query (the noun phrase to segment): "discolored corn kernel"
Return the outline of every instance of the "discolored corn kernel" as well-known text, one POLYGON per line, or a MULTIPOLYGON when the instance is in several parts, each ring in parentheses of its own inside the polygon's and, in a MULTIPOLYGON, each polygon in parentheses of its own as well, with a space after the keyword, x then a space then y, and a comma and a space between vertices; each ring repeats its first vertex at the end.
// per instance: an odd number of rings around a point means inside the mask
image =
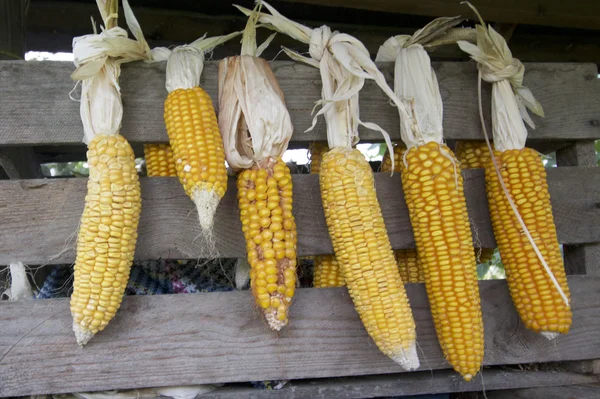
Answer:
MULTIPOLYGON (((490 159, 486 165, 486 185, 490 215, 500 254, 503 262, 512 299, 525 326, 537 332, 558 333, 568 333, 572 321, 572 313, 561 297, 534 251, 526 235, 522 233, 521 226, 513 212, 498 179, 497 173, 490 159), (559 315, 553 323, 552 319, 555 314, 559 315)), ((566 296, 570 297, 562 256, 557 238, 544 165, 540 156, 535 150, 524 148, 520 150, 495 151, 494 155, 507 189, 514 199, 515 186, 522 186, 521 192, 527 195, 521 201, 515 201, 517 208, 537 246, 566 296), (517 173, 512 173, 510 169, 516 169, 517 173), (539 195, 529 196, 532 192, 539 195)))
POLYGON ((144 153, 146 164, 147 175, 152 177, 155 176, 177 176, 176 167, 170 144, 144 144, 144 153))
POLYGON ((261 166, 256 165, 251 169, 244 170, 238 175, 237 182, 239 203, 249 203, 244 212, 239 212, 242 226, 256 225, 253 229, 245 229, 244 233, 247 244, 248 258, 251 268, 252 291, 257 303, 263 310, 266 319, 272 329, 279 330, 288 323, 288 312, 292 299, 296 282, 296 246, 297 240, 295 220, 291 212, 291 202, 284 202, 283 191, 291 189, 292 183, 289 168, 282 160, 269 159, 261 166), (289 204, 290 213, 286 214, 283 209, 289 204), (257 193, 264 194, 264 199, 258 198, 257 193))
POLYGON ((88 195, 81 220, 77 244, 73 291, 71 298, 71 312, 75 323, 83 330, 93 335, 104 329, 119 308, 129 276, 130 269, 134 255, 141 204, 140 188, 132 149, 121 135, 111 136, 99 135, 90 140, 88 154, 93 154, 94 162, 90 164, 90 177, 88 181, 88 192, 95 192, 101 194, 95 197, 88 195), (127 196, 129 201, 121 203, 115 202, 104 204, 101 199, 113 197, 113 188, 120 189, 124 185, 128 185, 127 196), (116 245, 117 250, 105 250, 112 245, 116 245), (101 219, 91 215, 102 215, 101 219), (122 221, 128 222, 126 227, 122 221), (104 298, 99 303, 98 298, 104 298))
POLYGON ((214 191, 221 199, 225 193, 227 185, 227 175, 224 150, 215 112, 210 97, 201 87, 195 87, 191 89, 178 89, 171 92, 166 99, 164 109, 164 117, 167 131, 175 162, 177 174, 186 192, 193 199, 194 190, 214 191))
POLYGON ((343 276, 355 306, 367 331, 381 351, 408 369, 416 368, 418 364, 415 343, 415 326, 408 300, 393 254, 379 204, 375 194, 373 174, 363 155, 356 149, 335 148, 324 155, 321 166, 320 183, 323 205, 328 228, 337 259, 341 266, 343 276))
POLYGON ((470 380, 479 372, 484 354, 483 326, 475 259, 469 221, 463 189, 463 179, 459 169, 457 174, 452 159, 458 164, 448 146, 433 142, 410 149, 405 155, 406 163, 401 163, 403 187, 416 242, 438 340, 447 360, 466 380, 470 380), (431 169, 436 165, 442 166, 438 171, 421 180, 413 178, 427 166, 431 169), (431 185, 434 189, 425 201, 423 193, 426 185, 431 185), (448 319, 448 312, 456 312, 455 320, 448 319))

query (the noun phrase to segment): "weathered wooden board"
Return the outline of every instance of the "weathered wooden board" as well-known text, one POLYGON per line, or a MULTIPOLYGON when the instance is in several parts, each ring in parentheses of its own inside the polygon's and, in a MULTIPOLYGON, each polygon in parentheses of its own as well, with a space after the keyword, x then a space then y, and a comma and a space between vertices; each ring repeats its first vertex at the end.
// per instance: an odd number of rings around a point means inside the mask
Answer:
MULTIPOLYGON (((69 76, 73 69, 71 63, 31 62, 7 62, 0 65, 0 121, 0 145, 75 144, 82 142, 82 130, 78 103, 68 98, 74 84, 69 76)), ((537 129, 529 134, 532 139, 578 140, 600 138, 600 82, 597 78, 597 67, 593 64, 527 64, 525 82, 544 106, 546 119, 535 118, 537 129)), ((167 142, 162 113, 166 91, 164 87, 165 62, 152 65, 140 63, 124 66, 121 78, 124 112, 122 133, 132 142, 167 142)), ((475 63, 445 62, 434 64, 444 102, 444 120, 445 136, 449 139, 482 139, 478 113, 476 87, 477 76, 475 63)), ((305 133, 312 123, 311 111, 319 98, 321 85, 318 69, 287 61, 278 61, 270 63, 284 92, 295 128, 294 141, 324 140, 326 136, 325 122, 321 119, 314 131, 305 133)), ((399 138, 399 116, 381 90, 372 82, 368 82, 361 94, 361 120, 378 123, 394 137, 399 138)), ((203 74, 202 85, 216 102, 217 96, 217 62, 207 62, 203 74)), ((364 130, 360 136, 365 141, 382 139, 380 133, 364 130)), ((388 63, 381 68, 390 83, 394 67, 388 63)), ((489 109, 489 84, 484 84, 485 110, 489 109)))
MULTIPOLYGON (((126 297, 116 318, 82 350, 77 345, 72 334, 68 299, 13 302, 0 302, 0 396, 12 396, 64 392, 273 379, 292 379, 398 373, 403 371, 378 350, 365 332, 345 288, 331 289, 299 289, 290 313, 291 324, 278 334, 269 331, 255 308, 249 292, 238 292, 126 297)), ((504 281, 480 281, 485 330, 485 365, 492 365, 600 358, 600 277, 573 276, 569 278, 574 316, 570 333, 551 341, 524 328, 515 311, 504 281)), ((408 284, 407 289, 416 322, 422 370, 450 368, 444 360, 435 335, 423 284, 408 284)))
POLYGON ((598 382, 598 376, 562 371, 528 371, 512 369, 485 368, 482 373, 483 378, 479 377, 469 383, 459 378, 455 372, 447 370, 416 372, 412 373, 361 377, 291 381, 283 388, 279 390, 258 390, 254 388, 236 386, 220 388, 212 392, 201 395, 203 399, 234 399, 242 397, 249 397, 256 399, 285 398, 289 399, 312 398, 319 399, 350 398, 396 397, 401 396, 474 391, 544 387, 552 387, 577 384, 588 384, 598 382))
POLYGON ((600 398, 600 384, 596 383, 588 383, 590 384, 575 385, 556 387, 544 387, 521 389, 502 391, 487 392, 487 399, 596 399, 600 398))
MULTIPOLYGON (((75 238, 86 190, 86 179, 48 179, 0 182, 0 218, 2 225, 0 232, 0 265, 20 260, 29 264, 64 263, 74 261, 75 238)), ((206 252, 197 239, 199 229, 194 206, 185 194, 176 178, 157 178, 142 178, 142 211, 136 255, 139 260, 166 258, 182 259, 204 257, 206 252)), ((576 244, 600 241, 600 209, 596 205, 600 200, 600 169, 583 167, 575 168, 566 167, 549 170, 549 182, 560 243, 576 244)), ((294 175, 294 212, 297 220, 299 255, 307 255, 333 253, 324 218, 317 175, 294 175)), ((397 249, 414 247, 414 239, 398 175, 376 174, 377 192, 393 248, 397 249)), ((215 225, 218 248, 222 257, 241 257, 246 254, 238 215, 235 182, 230 179, 228 192, 218 208, 215 225)), ((477 233, 473 239, 483 247, 494 248, 495 243, 489 218, 482 170, 472 170, 465 173, 465 187, 470 217, 477 233)))

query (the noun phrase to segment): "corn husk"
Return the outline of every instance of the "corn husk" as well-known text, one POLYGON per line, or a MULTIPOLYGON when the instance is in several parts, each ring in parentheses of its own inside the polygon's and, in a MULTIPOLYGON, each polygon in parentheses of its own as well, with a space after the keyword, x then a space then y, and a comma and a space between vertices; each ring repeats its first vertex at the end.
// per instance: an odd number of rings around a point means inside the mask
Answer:
MULTIPOLYGON (((443 143, 443 103, 436 76, 431 64, 430 58, 424 46, 428 44, 433 45, 445 44, 450 40, 456 40, 456 34, 450 34, 451 38, 445 37, 452 28, 464 20, 458 16, 438 18, 416 32, 412 35, 402 35, 391 37, 380 48, 376 58, 376 62, 395 62, 394 91, 409 112, 409 120, 400 124, 401 137, 408 149, 433 141, 439 143, 443 143)), ((473 30, 456 30, 460 32, 469 32, 473 30)))
POLYGON ((26 300, 34 299, 34 294, 28 279, 26 267, 22 262, 14 262, 9 265, 10 287, 2 293, 2 296, 8 298, 9 301, 26 300))
MULTIPOLYGON (((109 4, 101 0, 97 0, 98 5, 105 25, 100 34, 92 34, 74 38, 73 43, 74 62, 77 69, 71 75, 72 79, 81 82, 80 112, 84 130, 84 143, 88 144, 94 136, 101 134, 110 135, 115 135, 119 133, 121 125, 123 110, 120 92, 119 78, 121 69, 121 64, 138 60, 149 59, 153 56, 145 40, 134 40, 128 38, 127 31, 116 26, 106 29, 106 27, 116 24, 115 20, 116 16, 112 7, 114 0, 109 4)), ((135 36, 143 37, 140 29, 127 0, 123 0, 123 5, 127 22, 135 36)))
MULTIPOLYGON (((319 116, 324 115, 327 121, 327 132, 328 142, 331 149, 339 147, 350 148, 359 141, 358 127, 360 126, 380 132, 389 147, 391 147, 391 140, 386 131, 374 123, 361 121, 359 110, 359 92, 367 79, 374 80, 392 100, 402 114, 408 115, 404 105, 387 84, 383 75, 377 68, 364 45, 358 40, 350 35, 332 31, 328 26, 312 29, 288 19, 265 2, 260 3, 268 9, 271 14, 260 13, 259 21, 268 27, 309 45, 309 58, 287 48, 283 50, 293 59, 320 69, 322 81, 322 98, 316 103, 322 107, 315 115, 309 131, 315 128, 319 116)), ((251 11, 242 7, 238 7, 245 15, 250 15, 251 11)))
POLYGON ((262 45, 257 46, 255 32, 258 15, 251 13, 243 35, 241 55, 220 60, 218 73, 219 123, 228 164, 235 170, 246 169, 272 158, 278 158, 283 155, 293 134, 293 126, 285 102, 283 93, 267 61, 259 57, 274 37, 272 34, 262 45))
POLYGON ((528 113, 528 109, 536 115, 544 116, 543 108, 528 88, 523 85, 523 80, 525 68, 519 60, 513 57, 505 39, 490 26, 486 25, 474 8, 469 4, 477 14, 482 24, 476 25, 477 39, 477 45, 464 41, 458 41, 458 46, 472 57, 477 63, 482 79, 492 84, 492 112, 493 140, 496 149, 500 151, 524 148, 527 136, 527 132, 524 121, 532 128, 536 127, 528 113))

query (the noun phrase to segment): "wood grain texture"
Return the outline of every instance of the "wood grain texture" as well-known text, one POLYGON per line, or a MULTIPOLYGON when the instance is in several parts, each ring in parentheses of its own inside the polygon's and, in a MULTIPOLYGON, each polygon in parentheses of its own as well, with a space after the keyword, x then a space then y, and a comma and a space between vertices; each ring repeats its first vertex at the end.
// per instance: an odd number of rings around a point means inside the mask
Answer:
MULTIPOLYGON (((73 69, 72 63, 46 62, 5 62, 0 65, 0 121, 0 145, 79 144, 83 136, 78 103, 68 98, 74 84, 69 76, 73 69)), ((545 108, 546 119, 534 118, 538 129, 530 132, 530 138, 540 140, 571 140, 600 138, 600 123, 591 123, 600 120, 600 82, 597 78, 597 67, 592 64, 527 64, 525 82, 545 108)), ((140 63, 123 66, 121 81, 124 110, 122 134, 132 142, 167 142, 163 118, 163 105, 166 94, 164 86, 165 62, 151 65, 140 63)), ((477 107, 476 83, 477 77, 475 63, 434 63, 444 103, 444 122, 445 136, 449 139, 482 139, 477 107)), ((312 121, 311 111, 320 96, 321 85, 318 69, 287 61, 274 61, 271 65, 286 96, 286 101, 296 131, 292 140, 308 142, 326 139, 326 128, 324 120, 320 119, 316 129, 305 134, 312 121)), ((383 93, 373 82, 368 81, 361 93, 361 120, 379 123, 392 137, 399 138, 399 116, 383 93)), ((207 62, 201 83, 215 101, 217 97, 217 62, 207 62)), ((360 136, 363 141, 381 140, 381 134, 363 129, 360 136)), ((390 83, 393 73, 393 65, 382 65, 382 70, 390 83)), ((485 83, 484 97, 486 101, 485 110, 489 109, 489 85, 485 83)))
POLYGON ((543 371, 529 371, 491 368, 487 368, 482 371, 483 379, 479 377, 469 384, 456 376, 455 372, 446 370, 419 372, 403 374, 346 378, 292 381, 280 390, 259 390, 252 388, 230 387, 221 388, 209 393, 202 395, 202 399, 234 399, 242 397, 250 397, 254 399, 286 398, 291 399, 309 398, 320 399, 332 399, 337 398, 352 399, 380 397, 396 397, 400 396, 475 391, 502 389, 513 389, 530 387, 548 387, 578 384, 586 384, 598 382, 598 377, 571 372, 543 371))
MULTIPOLYGON (((292 379, 400 373, 401 369, 377 349, 364 330, 345 288, 328 289, 298 289, 290 315, 291 324, 278 334, 270 331, 262 320, 249 292, 238 292, 126 297, 115 319, 83 349, 77 346, 72 333, 68 299, 0 303, 0 396, 12 396, 64 392, 273 379, 292 379)), ((600 277, 574 276, 569 278, 574 316, 570 333, 551 341, 524 328, 513 306, 505 281, 481 281, 480 285, 485 328, 485 365, 491 365, 591 359, 600 357, 600 277)), ((416 322, 422 370, 450 368, 444 360, 435 335, 424 287, 420 284, 408 284, 407 289, 416 322)))
MULTIPOLYGON (((555 26, 585 29, 600 29, 600 4, 594 0, 575 0, 568 2, 561 0, 546 0, 542 2, 535 0, 505 0, 500 5, 493 1, 480 1, 475 4, 482 16, 488 22, 497 22, 555 26)), ((289 2, 295 2, 336 7, 344 7, 378 11, 422 15, 436 17, 444 15, 464 15, 474 19, 469 10, 465 10, 465 5, 451 0, 373 0, 368 2, 361 0, 282 0, 289 2)))
MULTIPOLYGON (((0 264, 20 261, 30 264, 64 263, 74 261, 75 235, 82 210, 86 189, 86 179, 47 179, 0 182, 0 219, 3 227, 0 231, 0 264)), ((185 194, 177 178, 142 178, 142 211, 136 255, 137 260, 165 258, 180 259, 203 257, 206 253, 196 240, 199 230, 194 205, 185 194)), ((600 168, 555 168, 549 171, 549 185, 560 242, 569 244, 596 242, 600 241, 600 209, 596 205, 600 200, 600 168)), ((294 187, 294 211, 298 228, 298 251, 300 256, 333 253, 324 218, 317 175, 295 175, 293 179, 294 187)), ((414 248, 414 239, 401 187, 399 175, 390 176, 376 173, 376 188, 393 249, 414 248)), ((219 206, 215 220, 215 233, 221 257, 245 257, 244 241, 238 215, 235 182, 231 178, 227 193, 219 206)), ((482 170, 465 171, 465 189, 470 218, 477 232, 476 240, 485 248, 496 247, 489 218, 482 170)))
MULTIPOLYGON (((600 262, 596 261, 600 258, 600 243, 592 243, 594 244, 574 245, 568 245, 564 246, 564 254, 565 268, 568 274, 581 274, 600 275, 600 262)), ((575 142, 571 145, 556 152, 557 166, 576 166, 597 167, 597 160, 594 140, 583 140, 575 142)))

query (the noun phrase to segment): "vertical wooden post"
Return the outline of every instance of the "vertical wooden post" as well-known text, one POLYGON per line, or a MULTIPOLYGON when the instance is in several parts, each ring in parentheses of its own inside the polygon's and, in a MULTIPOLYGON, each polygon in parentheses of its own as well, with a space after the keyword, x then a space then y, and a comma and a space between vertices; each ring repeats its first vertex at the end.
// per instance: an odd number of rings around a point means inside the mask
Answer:
MULTIPOLYGON (((600 275, 600 244, 588 244, 584 245, 564 245, 565 267, 568 274, 577 274, 600 275)), ((557 166, 597 166, 595 147, 594 140, 583 140, 577 141, 572 145, 556 152, 557 166)))
MULTIPOLYGON (((27 11, 29 6, 29 0, 0 0, 0 60, 18 60, 24 58, 25 50, 25 27, 27 11)), ((0 178, 18 179, 37 178, 42 176, 40 168, 35 156, 33 149, 26 147, 14 147, 10 148, 0 148, 0 165, 3 169, 0 178)))

